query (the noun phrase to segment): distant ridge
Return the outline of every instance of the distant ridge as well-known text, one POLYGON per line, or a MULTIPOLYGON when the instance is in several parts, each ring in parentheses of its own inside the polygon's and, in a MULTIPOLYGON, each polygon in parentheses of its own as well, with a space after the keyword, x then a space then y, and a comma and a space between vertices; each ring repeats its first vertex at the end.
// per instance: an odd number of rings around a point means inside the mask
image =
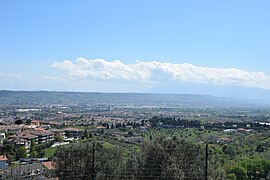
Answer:
POLYGON ((215 97, 210 95, 192 94, 169 94, 147 93, 113 93, 91 92, 75 92, 53 91, 18 91, 0 90, 0 104, 25 105, 82 105, 89 106, 95 104, 106 104, 123 105, 146 106, 169 106, 192 107, 238 107, 251 106, 252 103, 243 101, 242 103, 237 100, 229 98, 225 98, 215 97))

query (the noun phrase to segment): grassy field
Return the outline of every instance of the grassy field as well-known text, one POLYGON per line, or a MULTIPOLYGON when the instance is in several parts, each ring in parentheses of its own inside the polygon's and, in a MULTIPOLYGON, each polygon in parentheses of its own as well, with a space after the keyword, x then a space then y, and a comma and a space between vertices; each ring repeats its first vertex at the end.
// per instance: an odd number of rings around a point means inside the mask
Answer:
POLYGON ((58 147, 51 147, 44 150, 44 156, 45 158, 49 158, 49 159, 53 157, 56 152, 58 147))

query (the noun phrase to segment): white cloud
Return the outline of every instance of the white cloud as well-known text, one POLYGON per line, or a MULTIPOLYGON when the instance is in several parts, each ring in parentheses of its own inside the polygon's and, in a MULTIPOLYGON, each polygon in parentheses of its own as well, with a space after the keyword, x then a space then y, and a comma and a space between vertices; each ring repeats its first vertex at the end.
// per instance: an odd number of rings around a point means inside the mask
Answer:
POLYGON ((0 72, 0 76, 1 82, 7 81, 8 82, 13 83, 18 80, 22 78, 23 78, 23 76, 19 74, 15 74, 9 73, 0 72))
POLYGON ((114 79, 119 80, 151 81, 163 81, 170 80, 186 82, 201 83, 207 83, 221 85, 229 85, 270 89, 270 76, 262 72, 250 72, 235 68, 214 68, 197 66, 185 63, 183 64, 176 64, 164 62, 152 61, 150 62, 138 61, 132 64, 126 64, 118 60, 108 61, 101 59, 88 60, 83 58, 77 58, 75 62, 67 60, 53 63, 52 67, 68 72, 72 77, 83 78, 88 78, 110 80, 114 79))

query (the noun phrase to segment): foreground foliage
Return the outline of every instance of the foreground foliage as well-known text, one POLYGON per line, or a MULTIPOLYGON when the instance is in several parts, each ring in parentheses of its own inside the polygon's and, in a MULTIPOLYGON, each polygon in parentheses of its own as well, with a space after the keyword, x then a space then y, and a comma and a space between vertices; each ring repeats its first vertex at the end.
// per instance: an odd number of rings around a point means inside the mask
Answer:
MULTIPOLYGON (((96 143, 94 165, 93 162, 93 142, 75 144, 59 148, 55 156, 57 175, 62 179, 72 179, 80 177, 83 178, 90 177, 95 174, 98 180, 106 178, 111 179, 179 179, 190 178, 188 179, 200 178, 204 178, 205 172, 205 151, 204 146, 189 142, 182 139, 158 137, 152 141, 147 142, 141 146, 140 150, 136 150, 106 143, 96 143)), ((221 164, 217 155, 216 155, 210 150, 208 175, 209 179, 225 179, 225 172, 222 168, 221 164)))

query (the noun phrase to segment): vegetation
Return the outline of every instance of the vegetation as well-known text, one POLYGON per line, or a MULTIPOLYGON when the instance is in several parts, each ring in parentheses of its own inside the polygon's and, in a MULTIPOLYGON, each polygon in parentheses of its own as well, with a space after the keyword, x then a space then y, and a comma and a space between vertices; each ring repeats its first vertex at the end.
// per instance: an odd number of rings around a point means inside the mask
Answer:
POLYGON ((43 157, 47 158, 52 159, 56 153, 56 152, 58 148, 59 147, 48 147, 50 148, 46 148, 43 152, 43 157))
POLYGON ((38 156, 38 154, 36 150, 36 144, 35 140, 32 140, 31 143, 30 150, 29 154, 31 155, 29 156, 34 158, 38 156))
POLYGON ((58 142, 62 142, 64 140, 63 136, 59 135, 56 135, 55 137, 55 141, 58 142))
MULTIPOLYGON (((185 140, 176 138, 172 138, 158 137, 152 141, 148 141, 141 146, 139 150, 135 150, 134 148, 123 147, 106 142, 96 142, 94 166, 92 163, 93 151, 93 142, 83 143, 79 143, 61 147, 58 150, 55 156, 55 160, 57 164, 57 170, 58 176, 64 179, 68 179, 74 177, 84 177, 92 175, 95 172, 98 179, 107 178, 136 178, 141 177, 141 179, 155 179, 158 177, 165 179, 169 179, 173 177, 180 178, 204 178, 205 160, 204 146, 194 144, 185 140)), ((217 179, 225 179, 226 176, 217 155, 213 152, 211 155, 211 161, 208 162, 211 169, 210 177, 217 179)))
POLYGON ((17 152, 16 153, 16 159, 19 160, 21 158, 26 158, 27 156, 27 152, 26 148, 22 146, 23 147, 18 148, 17 152))

